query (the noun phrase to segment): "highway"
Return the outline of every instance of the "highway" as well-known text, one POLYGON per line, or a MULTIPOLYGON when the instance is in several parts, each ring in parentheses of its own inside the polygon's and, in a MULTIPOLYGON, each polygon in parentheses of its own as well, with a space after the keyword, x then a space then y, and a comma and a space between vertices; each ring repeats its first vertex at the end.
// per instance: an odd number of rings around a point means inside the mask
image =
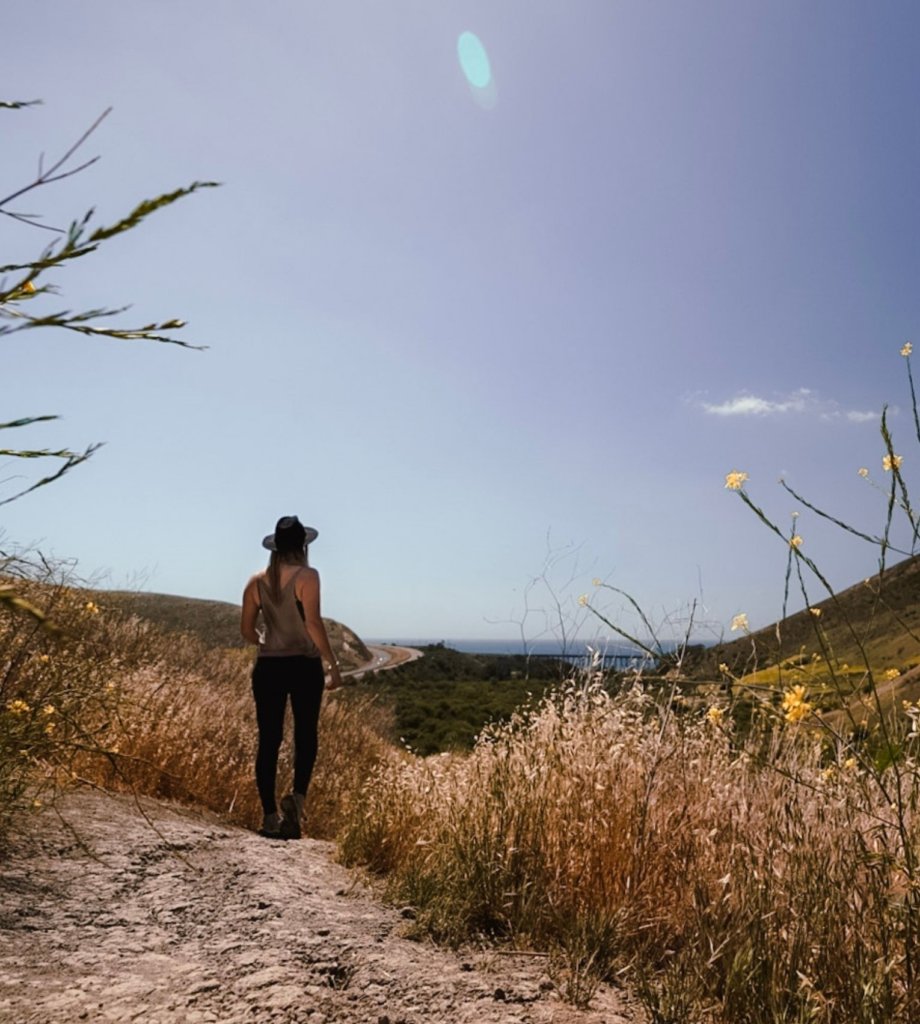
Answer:
POLYGON ((423 652, 414 648, 401 647, 392 645, 366 644, 368 649, 372 656, 371 660, 356 668, 343 673, 344 676, 360 678, 369 671, 384 671, 423 657, 423 652))

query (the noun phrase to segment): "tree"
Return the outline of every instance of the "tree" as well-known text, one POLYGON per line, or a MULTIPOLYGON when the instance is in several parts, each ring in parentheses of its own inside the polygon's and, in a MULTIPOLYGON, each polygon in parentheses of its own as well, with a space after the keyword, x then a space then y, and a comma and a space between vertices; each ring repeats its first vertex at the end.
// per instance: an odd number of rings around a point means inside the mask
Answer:
MULTIPOLYGON (((146 217, 199 190, 217 186, 216 182, 202 180, 140 202, 124 217, 107 226, 94 226, 92 209, 65 229, 43 223, 41 216, 25 213, 12 208, 22 197, 83 172, 99 160, 98 155, 84 160, 77 155, 110 112, 108 107, 61 156, 48 165, 41 155, 34 179, 18 187, 0 200, 0 215, 52 234, 54 238, 36 258, 13 261, 0 267, 0 337, 27 330, 57 328, 82 334, 124 340, 141 340, 192 348, 201 348, 173 336, 186 325, 181 319, 173 318, 132 328, 111 327, 106 321, 126 311, 128 306, 106 307, 76 311, 68 309, 46 312, 38 310, 39 303, 58 293, 58 287, 48 279, 51 272, 65 270, 73 261, 91 256, 113 237, 137 227, 146 217)), ((94 443, 81 450, 61 449, 0 448, 0 457, 32 460, 55 460, 57 468, 18 492, 0 499, 0 507, 55 481, 91 457, 101 444, 94 443)), ((19 596, 13 586, 0 586, 0 604, 43 619, 42 613, 19 596)), ((59 418, 53 414, 41 414, 0 422, 0 430, 12 430, 59 418)), ((35 106, 42 101, 0 101, 0 110, 17 111, 35 106)))

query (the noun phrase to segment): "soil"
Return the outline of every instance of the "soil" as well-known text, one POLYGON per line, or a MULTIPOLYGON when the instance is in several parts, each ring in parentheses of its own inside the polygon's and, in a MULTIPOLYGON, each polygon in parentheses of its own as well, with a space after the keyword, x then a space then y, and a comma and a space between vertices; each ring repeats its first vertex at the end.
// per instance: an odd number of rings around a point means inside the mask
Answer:
POLYGON ((453 1024, 640 1024, 639 1007, 617 988, 601 987, 588 1010, 580 1011, 563 1002, 546 973, 547 959, 479 950, 450 951, 408 937, 413 911, 385 906, 359 877, 335 862, 333 844, 307 839, 289 842, 267 840, 196 810, 83 790, 28 819, 29 833, 14 839, 0 862, 0 1019, 7 1024, 73 1024, 78 1021, 156 1024, 417 1024, 449 1021, 453 1024))

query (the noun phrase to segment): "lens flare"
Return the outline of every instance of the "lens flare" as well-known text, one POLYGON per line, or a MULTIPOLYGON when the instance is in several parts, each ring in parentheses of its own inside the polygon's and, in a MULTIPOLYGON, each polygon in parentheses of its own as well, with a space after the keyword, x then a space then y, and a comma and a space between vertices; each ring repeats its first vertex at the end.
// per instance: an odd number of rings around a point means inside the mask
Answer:
POLYGON ((457 45, 458 57, 461 68, 470 85, 477 89, 484 89, 488 88, 492 80, 490 61, 483 45, 479 38, 473 33, 469 31, 465 31, 459 36, 457 45))

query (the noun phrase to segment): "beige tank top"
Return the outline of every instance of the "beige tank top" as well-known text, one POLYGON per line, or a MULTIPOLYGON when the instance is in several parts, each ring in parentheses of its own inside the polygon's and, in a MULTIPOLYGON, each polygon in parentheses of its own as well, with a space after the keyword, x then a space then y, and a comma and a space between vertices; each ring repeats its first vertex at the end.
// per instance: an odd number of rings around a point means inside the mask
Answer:
POLYGON ((303 656, 320 657, 320 652, 306 631, 302 605, 296 596, 294 588, 299 572, 295 572, 280 591, 279 600, 274 600, 268 580, 264 577, 258 577, 257 582, 264 628, 263 639, 258 652, 259 657, 303 656))

